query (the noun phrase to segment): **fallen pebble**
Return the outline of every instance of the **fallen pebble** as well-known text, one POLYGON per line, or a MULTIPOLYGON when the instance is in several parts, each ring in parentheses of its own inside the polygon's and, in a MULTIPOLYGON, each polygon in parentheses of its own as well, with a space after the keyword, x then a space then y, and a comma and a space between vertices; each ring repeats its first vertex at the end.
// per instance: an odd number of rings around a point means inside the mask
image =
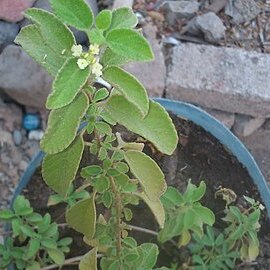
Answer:
POLYGON ((13 139, 16 146, 19 146, 22 142, 23 137, 21 132, 18 130, 14 130, 13 133, 13 139))

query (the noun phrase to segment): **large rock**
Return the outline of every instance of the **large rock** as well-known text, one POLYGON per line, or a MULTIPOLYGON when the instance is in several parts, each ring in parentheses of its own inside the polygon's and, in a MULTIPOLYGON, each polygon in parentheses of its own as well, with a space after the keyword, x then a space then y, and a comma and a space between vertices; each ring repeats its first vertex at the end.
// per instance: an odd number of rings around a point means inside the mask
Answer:
POLYGON ((1 21, 0 22, 0 49, 4 46, 12 43, 15 39, 15 38, 19 31, 19 27, 17 24, 13 23, 9 23, 1 21))
POLYGON ((41 108, 43 108, 47 97, 51 89, 52 78, 48 74, 43 68, 39 65, 29 56, 23 51, 21 47, 13 45, 8 45, 0 56, 0 88, 4 89, 5 92, 19 103, 25 105, 41 108))
POLYGON ((36 0, 1 0, 0 3, 0 19, 11 22, 17 22, 22 20, 24 16, 23 17, 23 13, 26 9, 31 7, 35 1, 36 0))
POLYGON ((125 69, 129 72, 135 75, 143 84, 147 90, 149 95, 152 97, 161 97, 163 94, 165 88, 166 70, 164 57, 162 52, 162 48, 157 39, 156 38, 156 29, 152 24, 147 24, 143 29, 144 34, 149 41, 152 47, 155 56, 155 60, 151 62, 130 63, 125 66, 125 69))
POLYGON ((191 102, 203 106, 220 110, 250 115, 260 118, 266 118, 270 116, 270 55, 253 52, 247 52, 241 49, 225 48, 186 43, 174 48, 172 55, 172 66, 169 73, 167 81, 167 93, 166 97, 169 98, 191 102))

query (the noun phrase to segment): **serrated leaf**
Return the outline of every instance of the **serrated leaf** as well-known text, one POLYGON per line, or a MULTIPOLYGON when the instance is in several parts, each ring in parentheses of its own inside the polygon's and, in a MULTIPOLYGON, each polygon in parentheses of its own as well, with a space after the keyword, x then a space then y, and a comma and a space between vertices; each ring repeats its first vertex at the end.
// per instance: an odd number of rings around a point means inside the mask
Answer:
POLYGON ((158 247, 156 244, 148 243, 144 243, 138 247, 138 251, 139 250, 143 251, 143 254, 142 261, 140 261, 140 266, 142 266, 137 269, 139 270, 148 270, 152 269, 155 265, 157 261, 157 257, 159 252, 158 247))
POLYGON ((56 192, 65 198, 67 195, 71 184, 75 177, 81 160, 84 148, 84 142, 81 134, 72 142, 70 146, 63 151, 59 153, 52 155, 46 155, 43 161, 42 168, 42 174, 45 181, 48 186, 49 186, 56 192))
POLYGON ((106 48, 106 49, 102 56, 100 61, 101 63, 104 67, 109 66, 120 66, 130 62, 131 60, 124 56, 117 54, 110 49, 111 48, 106 48))
POLYGON ((131 131, 136 133, 140 135, 154 144, 158 150, 168 155, 172 154, 176 147, 178 142, 178 138, 177 133, 171 119, 165 109, 160 105, 154 101, 150 101, 149 107, 149 111, 146 117, 143 118, 139 110, 131 103, 126 100, 123 96, 117 95, 113 95, 106 104, 105 109, 115 121, 124 126, 131 131))
POLYGON ((160 201, 160 200, 153 201, 148 198, 145 193, 136 193, 136 195, 142 199, 148 206, 154 215, 161 229, 162 228, 164 227, 165 219, 165 212, 162 204, 160 201))
POLYGON ((80 30, 88 30, 92 26, 93 20, 93 13, 90 7, 82 0, 50 0, 50 2, 54 11, 59 19, 63 22, 76 28, 80 30))
POLYGON ((89 239, 92 239, 95 233, 96 217, 95 199, 95 195, 91 196, 93 197, 80 201, 69 209, 66 213, 66 220, 70 227, 71 227, 75 230, 81 233, 89 239))
POLYGON ((111 66, 103 70, 103 78, 115 87, 124 95, 127 100, 135 105, 141 112, 144 117, 148 112, 149 106, 149 102, 148 98, 147 93, 143 85, 133 76, 127 72, 120 68, 115 66, 111 66))
POLYGON ((61 22, 56 16, 49 12, 39 9, 35 8, 31 8, 26 11, 25 16, 32 21, 38 25, 41 31, 41 33, 47 44, 49 44, 52 49, 59 55, 64 55, 71 56, 71 48, 75 43, 75 39, 73 34, 70 29, 61 22))
POLYGON ((69 58, 63 66, 59 71, 53 83, 52 89, 52 93, 49 95, 45 106, 49 109, 57 109, 65 106, 71 103, 86 82, 90 74, 90 69, 88 68, 83 69, 83 70, 78 67, 77 60, 76 58, 69 58))
POLYGON ((47 251, 50 258, 58 265, 63 265, 64 261, 65 261, 65 257, 63 252, 58 249, 48 249, 47 251))
POLYGON ((138 21, 137 17, 134 13, 132 9, 126 7, 123 7, 113 10, 112 16, 111 27, 110 27, 111 29, 128 28, 133 28, 137 25, 138 21))
POLYGON ((112 19, 112 11, 108 10, 102 10, 96 17, 95 21, 96 23, 97 28, 101 29, 102 30, 106 30, 110 27, 112 19))
POLYGON ((154 160, 142 152, 136 151, 127 151, 124 155, 124 157, 129 166, 132 173, 139 181, 145 193, 149 199, 154 201, 159 199, 166 190, 166 184, 164 174, 154 160))
POLYGON ((135 31, 130 29, 117 29, 110 31, 106 37, 106 41, 108 45, 111 49, 113 51, 117 54, 127 57, 129 59, 136 61, 150 61, 154 59, 154 55, 148 42, 142 35, 135 31))
POLYGON ((86 112, 88 107, 89 103, 87 96, 83 93, 79 93, 75 98, 72 103, 62 108, 51 111, 48 121, 48 126, 46 131, 41 141, 41 147, 46 153, 51 154, 55 154, 60 152, 64 150, 71 144, 75 137, 82 118, 86 112))
POLYGON ((91 251, 84 255, 80 262, 79 266, 79 270, 97 270, 97 249, 95 248, 94 247, 91 251))
POLYGON ((30 25, 23 28, 22 29, 16 38, 15 42, 21 45, 26 52, 48 71, 51 75, 56 76, 58 70, 62 67, 65 62, 67 58, 60 54, 55 52, 51 44, 47 43, 43 37, 39 28, 35 25, 30 25))

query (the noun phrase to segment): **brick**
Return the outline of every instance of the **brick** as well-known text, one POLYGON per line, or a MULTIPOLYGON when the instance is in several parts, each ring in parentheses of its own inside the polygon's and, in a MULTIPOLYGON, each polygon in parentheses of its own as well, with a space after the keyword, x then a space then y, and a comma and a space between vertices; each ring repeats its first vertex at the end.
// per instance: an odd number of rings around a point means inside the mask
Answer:
POLYGON ((210 108, 229 112, 249 115, 260 118, 266 118, 270 116, 270 55, 254 52, 249 52, 239 49, 199 45, 188 43, 183 43, 173 49, 172 58, 172 65, 168 75, 166 97, 172 99, 181 100, 201 105, 210 108))

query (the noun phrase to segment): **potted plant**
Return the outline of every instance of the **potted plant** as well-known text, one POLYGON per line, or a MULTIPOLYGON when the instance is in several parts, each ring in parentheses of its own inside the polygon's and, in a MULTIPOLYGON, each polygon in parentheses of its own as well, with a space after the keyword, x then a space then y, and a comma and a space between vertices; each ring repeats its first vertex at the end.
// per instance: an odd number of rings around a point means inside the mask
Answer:
MULTIPOLYGON (((237 260, 253 260, 258 256, 259 244, 257 235, 262 207, 261 203, 247 197, 241 206, 231 205, 236 199, 221 188, 215 195, 221 195, 226 202, 223 219, 226 225, 223 232, 212 230, 216 215, 200 202, 206 191, 206 185, 203 181, 197 186, 189 182, 185 192, 179 192, 175 187, 167 187, 164 175, 157 162, 143 151, 147 140, 161 153, 171 155, 177 147, 178 137, 175 127, 168 113, 159 103, 148 98, 146 90, 140 82, 119 66, 131 61, 149 61, 153 59, 153 53, 147 41, 135 27, 137 23, 136 15, 129 8, 120 8, 113 11, 103 10, 94 18, 91 10, 83 0, 50 0, 55 14, 34 8, 27 11, 26 16, 34 23, 22 29, 16 40, 23 48, 55 78, 52 91, 47 100, 46 106, 50 111, 47 129, 40 145, 45 154, 42 163, 42 175, 47 185, 56 193, 49 198, 51 205, 63 202, 68 204, 64 211, 67 225, 83 235, 83 240, 89 247, 89 252, 79 259, 79 269, 139 269, 143 270, 158 269, 179 269, 180 264, 156 267, 159 251, 156 242, 139 243, 130 234, 130 230, 144 230, 128 224, 133 217, 134 209, 142 200, 149 208, 160 229, 158 233, 153 232, 160 243, 170 242, 176 249, 188 245, 192 239, 190 265, 196 269, 233 269, 237 260), (72 26, 87 33, 91 46, 86 49, 76 43, 73 35, 67 26, 72 26), (127 141, 115 128, 117 123, 144 138, 143 141, 127 141), (83 162, 82 158, 85 153, 96 157, 95 164, 83 162), (112 87, 96 87, 95 81, 101 78, 112 87), (74 182, 78 173, 82 180, 74 182), (81 122, 86 123, 78 131, 81 122)), ((19 195, 14 200, 13 209, 0 211, 0 218, 10 223, 12 235, 0 249, 3 270, 12 262, 17 269, 51 269, 61 267, 71 260, 65 260, 64 253, 69 251, 70 238, 60 239, 56 223, 52 223, 49 214, 42 216, 34 212, 27 199, 19 195)), ((42 154, 35 161, 40 161, 42 154)), ((32 173, 36 168, 31 167, 32 173)))

